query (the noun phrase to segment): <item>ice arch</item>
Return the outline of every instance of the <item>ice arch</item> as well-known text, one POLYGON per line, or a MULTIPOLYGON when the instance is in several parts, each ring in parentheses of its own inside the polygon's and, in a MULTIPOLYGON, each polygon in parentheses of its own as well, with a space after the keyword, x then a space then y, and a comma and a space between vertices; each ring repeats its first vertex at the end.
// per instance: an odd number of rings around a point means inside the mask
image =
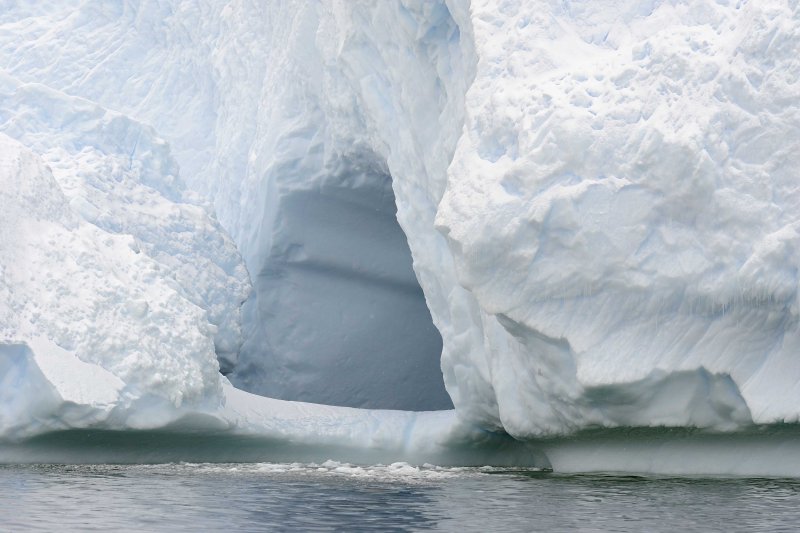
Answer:
MULTIPOLYGON (((215 57, 219 75, 215 157, 207 184, 195 183, 213 197, 218 216, 236 240, 254 283, 255 293, 244 308, 244 345, 230 377, 237 386, 272 397, 363 407, 421 410, 447 408, 452 404, 444 383, 441 341, 431 321, 439 328, 468 315, 442 316, 442 304, 452 298, 454 277, 447 272, 442 290, 436 281, 441 263, 449 261, 444 239, 434 230, 433 217, 444 187, 443 178, 462 125, 462 102, 470 76, 460 74, 464 69, 459 28, 445 2, 289 3, 263 14, 270 31, 256 25, 252 32, 242 30, 260 20, 242 5, 227 15, 236 43, 215 57), (262 84, 241 84, 241 80, 258 76, 262 84)), ((458 12, 465 15, 466 4, 461 3, 458 12)))
MULTIPOLYGON (((436 207, 444 192, 446 170, 463 125, 464 94, 474 71, 471 39, 462 39, 457 18, 469 33, 468 1, 331 2, 315 3, 289 0, 282 2, 143 3, 122 8, 94 2, 56 6, 36 21, 62 38, 92 30, 88 37, 65 48, 57 38, 20 44, 21 35, 0 36, 1 41, 19 52, 0 61, 0 66, 25 82, 36 82, 123 112, 153 127, 168 141, 189 189, 212 201, 219 221, 235 241, 257 288, 245 308, 243 351, 219 351, 220 366, 235 383, 258 393, 344 405, 427 409, 452 405, 442 384, 441 349, 410 262, 408 242, 414 251, 415 267, 439 328, 452 328, 444 336, 459 339, 446 350, 463 354, 478 337, 467 333, 476 311, 450 313, 449 301, 465 296, 456 284, 445 242, 432 226, 436 207), (364 285, 364 297, 348 296, 335 305, 330 287, 310 299, 323 277, 352 285, 357 277, 364 285), (302 241, 315 227, 338 237, 332 241, 302 241), (302 335, 314 320, 326 337, 302 335), (321 269, 330 251, 336 251, 336 268, 321 269), (299 350, 283 343, 300 341, 309 357, 299 361, 299 350), (354 255, 354 248, 365 254, 378 249, 378 258, 354 255), (344 327, 360 322, 345 339, 344 327), (332 352, 345 356, 334 364, 332 352), (400 211, 395 218, 394 191, 400 211), (274 388, 281 375, 288 382, 274 388)), ((1 20, 27 18, 29 8, 22 6, 3 12, 1 20)), ((450 371, 449 386, 457 381, 450 371)))

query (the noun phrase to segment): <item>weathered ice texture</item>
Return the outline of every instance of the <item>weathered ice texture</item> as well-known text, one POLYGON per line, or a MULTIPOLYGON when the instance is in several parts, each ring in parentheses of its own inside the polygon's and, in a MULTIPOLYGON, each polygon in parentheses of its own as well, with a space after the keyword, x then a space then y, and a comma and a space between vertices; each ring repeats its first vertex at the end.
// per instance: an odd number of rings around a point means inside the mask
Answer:
MULTIPOLYGON (((13 362, 0 368, 33 381, 51 379, 21 368, 61 349, 114 374, 97 405, 112 405, 118 387, 177 398, 248 398, 262 429, 270 424, 261 409, 307 409, 242 395, 216 374, 213 351, 234 384, 263 394, 352 406, 428 409, 454 406, 458 424, 531 443, 561 471, 624 466, 626 445, 614 428, 645 427, 644 440, 666 438, 660 427, 701 428, 663 450, 662 462, 649 462, 645 444, 631 468, 674 472, 666 463, 701 448, 688 470, 696 471, 728 435, 760 457, 772 437, 782 457, 795 452, 786 433, 759 432, 754 426, 800 422, 800 335, 798 319, 800 232, 800 4, 796 1, 501 1, 497 0, 147 1, 124 3, 66 0, 44 6, 33 1, 4 6, 0 13, 0 123, 7 169, 21 156, 31 172, 6 171, 9 183, 26 175, 36 194, 2 197, 20 213, 35 213, 40 198, 59 207, 45 212, 62 237, 37 241, 44 257, 63 257, 63 243, 90 233, 85 264, 45 260, 27 277, 24 232, 1 228, 0 266, 26 283, 3 281, 0 314, 13 362), (122 270, 117 305, 132 309, 129 322, 107 320, 102 290, 86 302, 102 317, 89 320, 77 308, 59 316, 48 301, 83 297, 76 287, 103 287, 122 270), (92 339, 141 336, 144 346, 190 344, 194 349, 132 357, 142 371, 130 373, 115 345, 81 348, 92 339), (146 322, 155 303, 140 295, 161 286, 156 292, 177 318, 170 328, 146 322), (143 278, 135 273, 154 265, 176 272, 143 278), (148 365, 196 376, 185 383, 165 370, 146 372, 148 365), (130 252, 108 252, 128 239, 130 252), (250 289, 238 253, 250 273, 250 289)), ((734 446, 707 467, 716 472, 774 472, 762 462, 743 463, 734 446)), ((321 424, 309 424, 309 437, 352 411, 322 408, 321 424)), ((74 426, 106 423, 104 407, 74 426)), ((235 424, 236 415, 203 407, 212 418, 235 424)), ((8 227, 19 228, 18 215, 0 214, 8 227)), ((458 438, 426 429, 424 438, 458 438)))

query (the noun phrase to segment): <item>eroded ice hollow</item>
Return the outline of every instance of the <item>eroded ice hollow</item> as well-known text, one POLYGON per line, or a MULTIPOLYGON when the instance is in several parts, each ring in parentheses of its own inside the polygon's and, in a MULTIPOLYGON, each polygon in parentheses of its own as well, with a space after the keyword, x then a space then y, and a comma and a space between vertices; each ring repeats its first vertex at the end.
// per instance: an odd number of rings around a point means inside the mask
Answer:
POLYGON ((237 387, 269 397, 355 407, 422 411, 453 407, 445 390, 440 367, 442 339, 435 327, 414 271, 406 238, 396 219, 396 206, 389 172, 373 154, 345 159, 332 172, 307 187, 290 187, 280 192, 263 214, 261 238, 270 243, 250 259, 254 291, 244 309, 244 345, 240 357, 231 368, 222 368, 237 387))

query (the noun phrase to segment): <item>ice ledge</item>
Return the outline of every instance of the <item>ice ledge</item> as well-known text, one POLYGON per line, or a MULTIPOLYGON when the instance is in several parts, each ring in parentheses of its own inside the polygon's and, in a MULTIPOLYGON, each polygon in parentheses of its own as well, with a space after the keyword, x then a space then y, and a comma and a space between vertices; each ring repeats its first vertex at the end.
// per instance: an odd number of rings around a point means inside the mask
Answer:
MULTIPOLYGON (((596 428, 565 436, 516 440, 505 434, 484 431, 461 421, 455 411, 414 412, 347 408, 272 399, 240 391, 222 378, 222 403, 200 407, 176 407, 138 397, 119 378, 95 364, 80 361, 71 353, 42 338, 0 344, 0 395, 4 395, 0 415, 0 463, 39 462, 102 463, 292 461, 321 461, 331 459, 359 464, 391 463, 402 460, 413 464, 533 466, 561 472, 615 472, 684 475, 800 476, 800 424, 757 426, 743 422, 733 431, 694 428, 642 427, 596 428)), ((661 389, 641 382, 624 391, 623 405, 640 392, 652 400, 662 392, 677 393, 688 385, 725 386, 725 378, 701 370, 690 375, 667 377, 661 389)), ((591 393, 602 395, 607 402, 622 393, 596 388, 591 393)))
POLYGON ((568 438, 559 438, 536 443, 537 449, 546 456, 554 471, 565 473, 590 473, 594 472, 688 476, 796 477, 800 477, 800 424, 773 424, 752 427, 735 432, 723 432, 684 428, 624 428, 585 431, 568 438))
POLYGON ((222 402, 178 406, 139 391, 99 365, 87 363, 49 341, 40 339, 0 342, 0 463, 25 462, 157 462, 177 460, 190 461, 321 460, 332 458, 362 464, 402 460, 421 464, 426 462, 460 465, 501 464, 533 464, 534 460, 527 445, 502 434, 486 432, 460 422, 454 411, 419 412, 357 409, 271 399, 236 389, 221 375, 222 402))

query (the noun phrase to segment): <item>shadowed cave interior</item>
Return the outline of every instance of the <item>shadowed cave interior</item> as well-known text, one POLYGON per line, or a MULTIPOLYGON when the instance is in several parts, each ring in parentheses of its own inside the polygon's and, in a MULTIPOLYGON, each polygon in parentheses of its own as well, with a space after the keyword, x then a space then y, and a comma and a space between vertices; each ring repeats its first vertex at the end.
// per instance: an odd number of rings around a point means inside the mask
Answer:
POLYGON ((442 339, 433 322, 414 271, 407 239, 396 218, 396 206, 389 173, 379 165, 357 162, 316 182, 313 188, 290 189, 290 184, 278 193, 277 209, 270 225, 268 250, 257 259, 260 268, 255 276, 251 269, 254 292, 244 309, 244 347, 237 363, 228 376, 235 385, 248 391, 276 398, 355 407, 422 411, 453 407, 444 387, 440 365, 442 339))

